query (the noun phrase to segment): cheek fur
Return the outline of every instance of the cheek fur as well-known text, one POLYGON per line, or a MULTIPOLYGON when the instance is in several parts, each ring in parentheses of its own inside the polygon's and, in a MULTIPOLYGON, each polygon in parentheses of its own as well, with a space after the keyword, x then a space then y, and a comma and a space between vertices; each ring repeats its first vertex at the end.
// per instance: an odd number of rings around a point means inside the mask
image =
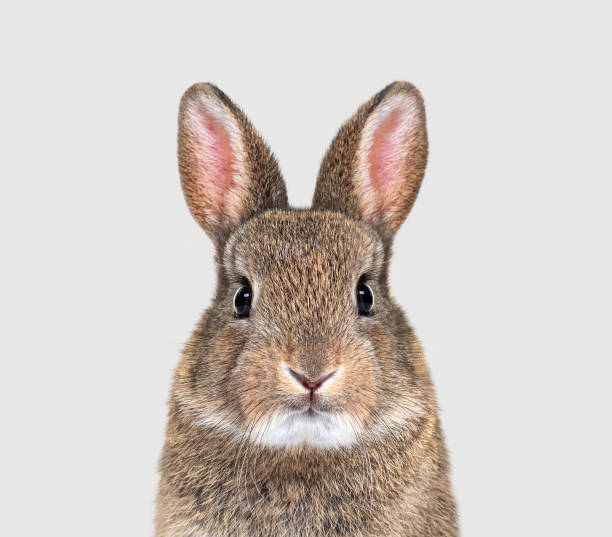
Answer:
POLYGON ((240 404, 240 408, 247 424, 255 421, 270 413, 275 411, 278 399, 280 379, 278 374, 279 354, 271 347, 265 347, 253 352, 246 352, 240 356, 234 375, 236 380, 236 385, 240 386, 238 399, 240 404))
POLYGON ((335 383, 330 386, 329 397, 334 405, 348 413, 361 423, 365 422, 369 416, 376 402, 376 385, 377 367, 369 350, 369 345, 365 343, 361 345, 348 345, 343 348, 339 357, 344 369, 342 374, 335 383))

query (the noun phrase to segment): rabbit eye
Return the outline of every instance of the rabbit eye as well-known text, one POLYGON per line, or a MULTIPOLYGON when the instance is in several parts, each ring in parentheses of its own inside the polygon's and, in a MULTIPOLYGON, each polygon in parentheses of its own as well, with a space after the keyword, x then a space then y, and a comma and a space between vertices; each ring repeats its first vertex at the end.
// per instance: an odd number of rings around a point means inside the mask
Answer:
POLYGON ((371 314, 373 306, 374 297, 372 291, 370 287, 364 283, 360 283, 357 287, 357 301, 358 311, 360 315, 367 315, 371 314))
POLYGON ((245 318, 249 316, 251 307, 252 292, 250 286, 246 285, 238 289, 234 296, 234 308, 236 316, 240 318, 245 318))

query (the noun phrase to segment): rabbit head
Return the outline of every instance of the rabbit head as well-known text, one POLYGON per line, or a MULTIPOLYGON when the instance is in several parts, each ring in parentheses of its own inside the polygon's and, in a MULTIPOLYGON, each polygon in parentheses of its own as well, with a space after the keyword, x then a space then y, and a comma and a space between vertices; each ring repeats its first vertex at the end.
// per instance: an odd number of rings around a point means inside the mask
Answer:
POLYGON ((242 112, 224 93, 211 84, 195 84, 182 97, 179 121, 179 164, 183 191, 193 217, 214 241, 218 268, 216 295, 188 344, 177 373, 173 403, 175 409, 199 425, 261 446, 280 447, 336 448, 417 425, 433 404, 429 377, 417 339, 390 295, 387 278, 392 238, 414 204, 427 162, 427 142, 424 107, 420 93, 409 83, 392 83, 362 106, 340 130, 323 160, 310 210, 289 208, 286 189, 275 158, 242 112))

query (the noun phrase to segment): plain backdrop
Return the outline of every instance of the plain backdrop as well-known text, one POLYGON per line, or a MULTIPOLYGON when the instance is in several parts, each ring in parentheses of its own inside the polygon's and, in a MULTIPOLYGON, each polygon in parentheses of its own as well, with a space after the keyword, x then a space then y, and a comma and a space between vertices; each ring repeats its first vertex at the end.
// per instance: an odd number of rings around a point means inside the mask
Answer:
POLYGON ((610 535, 611 371, 611 148, 610 11, 604 2, 378 2, 335 3, 27 2, 5 4, 0 15, 1 246, 0 534, 7 536, 150 536, 170 376, 190 331, 212 296, 214 277, 211 243, 189 216, 179 186, 176 157, 176 116, 181 93, 195 81, 213 81, 243 108, 279 157, 293 205, 309 205, 320 159, 339 126, 365 100, 393 80, 409 80, 420 88, 426 101, 431 150, 428 169, 418 201, 396 240, 391 287, 423 342, 437 388, 453 469, 453 478, 464 536, 610 535))

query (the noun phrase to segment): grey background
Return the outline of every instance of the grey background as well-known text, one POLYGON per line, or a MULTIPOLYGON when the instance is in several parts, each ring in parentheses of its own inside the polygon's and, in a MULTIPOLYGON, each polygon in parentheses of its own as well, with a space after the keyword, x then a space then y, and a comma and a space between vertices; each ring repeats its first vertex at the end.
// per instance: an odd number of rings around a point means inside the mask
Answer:
POLYGON ((419 86, 426 100, 431 147, 429 168, 416 206, 397 238, 391 286, 423 341, 438 390, 464 535, 610 535, 610 479, 610 303, 610 179, 611 105, 609 12, 603 2, 426 3, 226 3, 148 3, 26 2, 1 8, 0 162, 1 300, 0 374, 2 535, 149 535, 171 374, 183 344, 211 296, 214 284, 211 244, 188 215, 179 187, 175 151, 177 103, 183 90, 194 81, 214 81, 242 106, 277 154, 286 177, 291 201, 300 207, 309 203, 320 158, 341 123, 365 100, 392 80, 405 79, 419 86))

